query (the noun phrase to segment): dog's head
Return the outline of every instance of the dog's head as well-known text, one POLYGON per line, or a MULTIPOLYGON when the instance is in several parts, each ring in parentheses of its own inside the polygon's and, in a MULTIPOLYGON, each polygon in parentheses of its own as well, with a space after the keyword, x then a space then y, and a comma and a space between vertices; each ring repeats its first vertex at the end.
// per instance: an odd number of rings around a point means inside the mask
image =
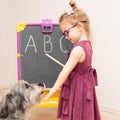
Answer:
POLYGON ((40 102, 40 100, 42 96, 43 92, 45 88, 45 85, 41 83, 40 84, 34 83, 36 84, 31 84, 26 81, 23 80, 19 81, 16 85, 15 83, 15 87, 14 85, 12 89, 11 88, 11 93, 18 97, 20 99, 21 99, 24 105, 24 107, 30 107, 40 102))
POLYGON ((41 98, 43 94, 44 88, 45 90, 45 85, 41 83, 42 84, 31 84, 23 80, 21 80, 13 86, 9 92, 5 97, 2 104, 2 108, 0 110, 0 118, 6 118, 9 114, 10 112, 13 113, 17 110, 19 110, 24 113, 26 111, 24 110, 35 105, 39 103, 41 98))

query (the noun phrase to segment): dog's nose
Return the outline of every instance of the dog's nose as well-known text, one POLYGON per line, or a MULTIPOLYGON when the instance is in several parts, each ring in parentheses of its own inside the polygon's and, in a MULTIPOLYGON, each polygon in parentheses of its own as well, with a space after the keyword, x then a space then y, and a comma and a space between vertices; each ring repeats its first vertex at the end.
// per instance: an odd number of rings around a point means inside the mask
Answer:
POLYGON ((44 83, 39 83, 38 86, 43 87, 45 86, 44 83))

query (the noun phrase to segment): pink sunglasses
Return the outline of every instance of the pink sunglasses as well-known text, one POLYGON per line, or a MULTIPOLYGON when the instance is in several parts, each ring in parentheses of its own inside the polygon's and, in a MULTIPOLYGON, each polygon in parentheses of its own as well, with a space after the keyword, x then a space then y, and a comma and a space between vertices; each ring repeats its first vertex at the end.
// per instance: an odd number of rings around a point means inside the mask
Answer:
POLYGON ((63 32, 64 37, 68 37, 69 35, 70 30, 76 26, 77 26, 77 25, 79 22, 86 23, 86 21, 79 21, 77 22, 73 25, 67 29, 63 32))

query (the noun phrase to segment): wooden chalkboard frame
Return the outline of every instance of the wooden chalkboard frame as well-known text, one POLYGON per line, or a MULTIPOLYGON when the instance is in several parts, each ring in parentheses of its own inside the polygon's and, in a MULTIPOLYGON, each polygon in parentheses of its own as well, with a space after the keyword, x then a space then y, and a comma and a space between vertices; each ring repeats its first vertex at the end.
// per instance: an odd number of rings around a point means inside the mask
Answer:
MULTIPOLYGON (((23 78, 22 77, 22 71, 21 64, 22 66, 21 60, 22 56, 21 49, 21 32, 25 30, 26 26, 28 27, 29 26, 35 26, 33 27, 37 26, 40 26, 42 30, 42 27, 45 27, 43 26, 48 24, 46 23, 42 24, 42 23, 37 24, 39 23, 28 23, 30 24, 23 23, 19 23, 17 26, 17 59, 18 73, 18 80, 25 79, 23 78)), ((44 30, 40 32, 44 32, 42 33, 47 34, 54 32, 52 30, 52 27, 56 27, 60 25, 57 23, 52 23, 51 28, 50 30, 44 31, 44 30)), ((72 45, 73 44, 69 43, 70 45, 69 49, 71 49, 72 45)), ((48 88, 51 87, 51 85, 49 86, 50 85, 47 86, 48 88)), ((63 67, 59 68, 62 69, 62 68, 63 67)), ((49 57, 48 59, 50 59, 49 57)), ((36 82, 35 80, 34 82, 36 82)))

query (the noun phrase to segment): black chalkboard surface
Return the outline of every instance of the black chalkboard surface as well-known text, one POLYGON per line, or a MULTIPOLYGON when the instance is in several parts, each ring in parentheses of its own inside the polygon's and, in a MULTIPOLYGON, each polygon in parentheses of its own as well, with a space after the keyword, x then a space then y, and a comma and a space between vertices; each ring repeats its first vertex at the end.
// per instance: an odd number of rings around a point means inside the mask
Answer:
POLYGON ((31 83, 36 83, 43 82, 46 84, 47 88, 51 88, 55 82, 60 71, 61 71, 62 67, 62 66, 53 60, 49 58, 46 54, 54 58, 60 62, 60 63, 65 64, 65 63, 67 59, 67 55, 72 46, 72 45, 69 41, 65 39, 61 32, 59 28, 59 25, 51 22, 52 21, 47 20, 43 20, 43 22, 39 24, 29 24, 21 23, 17 25, 17 46, 18 66, 18 80, 24 79, 25 80, 31 83))

